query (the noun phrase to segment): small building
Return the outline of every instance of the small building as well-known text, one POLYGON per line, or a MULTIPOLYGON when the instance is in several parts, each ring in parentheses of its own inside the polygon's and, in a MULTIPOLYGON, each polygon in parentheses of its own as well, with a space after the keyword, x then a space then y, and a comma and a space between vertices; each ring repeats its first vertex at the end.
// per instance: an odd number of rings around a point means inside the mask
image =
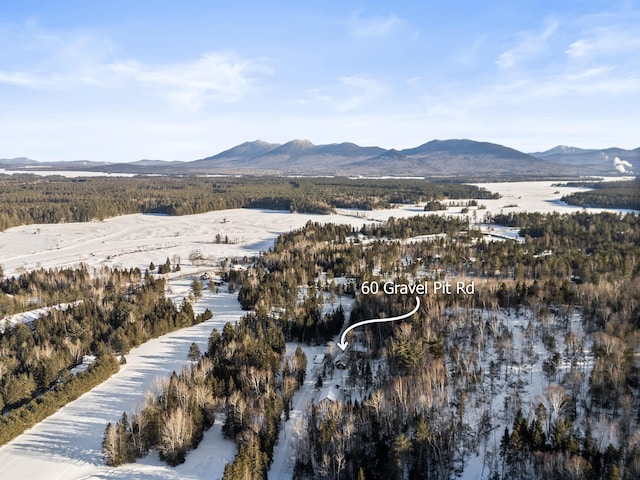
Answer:
POLYGON ((343 353, 342 353, 338 355, 334 361, 334 362, 335 367, 342 370, 346 369, 348 364, 348 360, 347 356, 343 353))
POLYGON ((314 355, 314 359, 313 361, 314 365, 324 365, 324 363, 326 359, 326 354, 322 353, 321 353, 314 355))
POLYGON ((318 398, 318 402, 320 402, 324 400, 334 403, 340 399, 342 395, 341 394, 340 390, 334 387, 330 387, 329 389, 323 391, 319 399, 318 398))

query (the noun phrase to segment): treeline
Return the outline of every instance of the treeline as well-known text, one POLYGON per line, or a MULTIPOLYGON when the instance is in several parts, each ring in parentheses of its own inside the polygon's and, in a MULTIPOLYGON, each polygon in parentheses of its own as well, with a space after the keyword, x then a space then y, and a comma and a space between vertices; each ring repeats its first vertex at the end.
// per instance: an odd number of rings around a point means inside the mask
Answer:
POLYGON ((350 243, 355 233, 350 226, 308 222, 304 228, 279 236, 272 250, 261 255, 252 267, 242 274, 241 286, 238 297, 243 309, 254 309, 261 317, 271 316, 282 331, 286 340, 307 343, 325 341, 339 332, 344 323, 345 313, 343 308, 335 305, 341 295, 354 294, 349 288, 331 281, 348 273, 345 267, 359 263, 362 257, 362 246, 350 243), (328 282, 317 282, 317 276, 323 272, 327 273, 328 282), (323 313, 325 302, 333 304, 332 311, 323 313), (348 252, 349 258, 343 258, 348 252))
POLYGON ((83 222, 132 213, 159 213, 171 215, 184 215, 231 208, 265 208, 314 213, 328 213, 337 208, 358 208, 362 209, 387 208, 394 203, 410 203, 448 198, 494 198, 494 194, 474 186, 422 180, 388 180, 333 178, 317 178, 293 179, 274 177, 230 177, 226 178, 174 177, 146 177, 124 178, 96 177, 88 178, 40 177, 32 175, 0 176, 0 230, 24 224, 43 223, 83 222))
POLYGON ((17 313, 39 308, 77 301, 95 294, 104 289, 106 283, 111 282, 112 287, 128 284, 139 280, 141 273, 130 271, 95 271, 93 277, 84 265, 77 268, 39 269, 8 278, 1 278, 0 272, 0 318, 17 313))
POLYGON ((214 424, 215 416, 215 409, 219 403, 221 392, 217 383, 211 378, 212 362, 203 356, 195 365, 186 366, 179 374, 173 373, 171 377, 160 382, 155 393, 146 397, 140 412, 132 415, 130 421, 126 411, 116 424, 109 423, 106 428, 103 441, 103 452, 106 465, 117 466, 144 456, 152 449, 158 449, 161 459, 173 466, 183 463, 188 450, 195 448, 203 437, 204 431, 214 424))
MULTIPOLYGON (((48 291, 55 286, 70 285, 75 276, 75 285, 85 285, 87 294, 80 303, 70 306, 64 311, 54 309, 36 319, 29 324, 21 323, 6 328, 0 335, 0 409, 15 409, 47 391, 58 383, 70 380, 68 371, 82 362, 84 356, 92 354, 105 345, 110 346, 110 338, 115 329, 108 323, 107 314, 116 319, 122 311, 116 305, 126 308, 126 296, 130 284, 140 281, 140 271, 136 269, 124 271, 103 271, 101 276, 92 281, 84 267, 75 270, 41 271, 6 280, 2 283, 19 296, 21 292, 39 293, 48 291), (104 300, 98 299, 106 294, 104 300)), ((10 295, 2 293, 1 299, 10 295)))
POLYGON ((446 402, 442 379, 447 375, 441 362, 437 362, 428 368, 431 384, 400 378, 387 387, 377 390, 362 402, 321 402, 310 407, 308 421, 299 431, 297 447, 294 453, 295 465, 294 479, 320 478, 333 479, 341 478, 362 479, 432 479, 451 478, 460 464, 459 446, 463 439, 464 431, 460 415, 455 412, 443 416, 441 412, 441 402, 446 402), (424 391, 419 389, 430 386, 436 390, 428 390, 432 403, 427 404, 420 398, 424 391), (411 422, 407 428, 406 422, 408 418, 411 422))
POLYGON ((33 399, 23 406, 13 409, 7 414, 0 417, 0 445, 4 445, 38 423, 54 413, 61 408, 102 383, 119 370, 119 363, 114 354, 106 350, 97 351, 96 359, 87 370, 69 378, 66 382, 61 382, 54 388, 33 399))
MULTIPOLYGON (((539 266, 538 270, 527 275, 528 278, 540 278, 542 274, 575 280, 584 283, 597 282, 601 280, 614 281, 620 278, 629 278, 637 276, 639 269, 637 258, 640 241, 640 221, 637 215, 631 214, 624 215, 612 213, 591 214, 583 212, 572 214, 513 213, 505 215, 497 215, 493 220, 497 224, 521 227, 520 234, 528 241, 517 249, 522 252, 528 248, 528 254, 521 257, 522 261, 513 267, 527 270, 531 266, 539 266)), ((496 250, 502 248, 493 244, 488 249, 496 250)))
POLYGON ((321 315, 322 306, 326 303, 335 304, 341 295, 355 295, 354 285, 334 281, 339 277, 351 277, 356 283, 369 279, 372 265, 379 269, 381 275, 413 271, 402 266, 402 254, 415 247, 388 240, 404 239, 414 236, 444 233, 456 237, 464 231, 466 238, 472 239, 477 233, 468 229, 468 224, 465 220, 435 216, 419 216, 406 219, 389 219, 387 223, 366 225, 358 230, 346 225, 320 224, 309 221, 304 228, 279 236, 272 251, 264 253, 255 263, 254 267, 245 272, 238 298, 244 309, 256 309, 264 315, 273 314, 280 322, 288 341, 295 340, 308 343, 325 341, 341 331, 345 317, 344 310, 340 307, 327 314, 321 315), (317 280, 324 274, 324 281, 317 280))
MULTIPOLYGON (((425 296, 417 314, 399 324, 379 324, 360 333, 356 341, 364 347, 361 353, 347 351, 348 369, 345 387, 346 397, 344 401, 322 401, 307 408, 307 423, 297 430, 294 478, 301 479, 323 478, 380 479, 434 479, 449 478, 460 473, 472 450, 470 439, 471 427, 465 414, 467 399, 462 387, 452 380, 453 369, 448 357, 457 341, 458 322, 444 314, 449 303, 464 305, 464 300, 437 296, 425 296)), ((351 313, 351 322, 378 316, 394 316, 411 309, 416 303, 411 296, 379 295, 360 295, 351 313)), ((468 383, 473 383, 474 368, 467 368, 466 375, 468 383)), ((487 435, 488 427, 484 424, 482 434, 487 435)))
POLYGON ((214 363, 213 376, 224 385, 224 408, 225 420, 222 430, 225 435, 235 440, 239 447, 239 452, 234 461, 225 467, 223 480, 265 479, 281 426, 282 413, 287 419, 294 392, 299 389, 305 379, 307 358, 299 346, 291 356, 286 356, 284 334, 272 318, 247 314, 234 329, 228 323, 220 334, 215 330, 210 338, 208 354, 214 363))
POLYGON ((438 215, 420 215, 412 217, 398 219, 391 217, 385 222, 378 225, 373 224, 365 225, 360 229, 360 233, 369 237, 380 239, 405 239, 416 236, 429 235, 446 234, 450 236, 456 236, 462 232, 476 238, 481 236, 479 230, 470 228, 468 219, 456 217, 446 217, 438 215))
MULTIPOLYGON (((95 281, 93 295, 62 311, 54 309, 29 324, 21 323, 5 330, 0 336, 0 409, 6 411, 12 419, 14 410, 25 411, 36 407, 43 412, 51 412, 63 405, 66 398, 75 398, 78 382, 70 370, 81 363, 86 356, 98 356, 92 378, 81 381, 82 388, 90 389, 97 384, 97 378, 105 379, 105 368, 98 368, 101 364, 112 365, 99 357, 113 357, 113 352, 126 355, 130 348, 160 335, 210 318, 211 312, 195 316, 190 304, 185 302, 180 308, 164 297, 164 280, 147 275, 140 284, 140 270, 135 269, 127 271, 102 271, 103 276, 95 281)), ((3 438, 11 438, 30 426, 30 421, 13 423, 8 434, 4 431, 5 425, 0 425, 3 438)), ((79 269, 77 275, 81 278, 83 270, 79 269)))
POLYGON ((571 205, 575 205, 585 207, 618 208, 640 210, 640 178, 636 177, 634 180, 628 181, 604 182, 577 184, 568 184, 572 186, 582 186, 594 189, 586 192, 578 192, 562 197, 562 200, 571 205))

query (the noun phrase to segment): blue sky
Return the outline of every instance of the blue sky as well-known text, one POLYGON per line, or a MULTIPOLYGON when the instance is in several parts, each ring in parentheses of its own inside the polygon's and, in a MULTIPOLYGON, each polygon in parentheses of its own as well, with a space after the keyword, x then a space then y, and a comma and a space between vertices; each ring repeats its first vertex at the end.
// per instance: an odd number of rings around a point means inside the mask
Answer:
POLYGON ((122 1, 0 1, 0 159, 24 156, 40 160, 67 160, 134 161, 139 159, 190 160, 214 154, 245 141, 258 139, 281 143, 298 137, 318 143, 352 142, 398 149, 413 147, 433 139, 464 138, 500 143, 524 151, 544 150, 560 144, 589 148, 640 147, 640 1, 432 1, 362 2, 338 1, 308 2, 122 1))

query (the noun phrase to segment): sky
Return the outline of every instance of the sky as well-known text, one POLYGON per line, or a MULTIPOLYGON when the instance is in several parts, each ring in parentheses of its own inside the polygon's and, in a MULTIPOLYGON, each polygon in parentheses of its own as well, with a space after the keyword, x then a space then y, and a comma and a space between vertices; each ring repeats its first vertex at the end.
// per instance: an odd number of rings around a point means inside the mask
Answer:
POLYGON ((84 160, 126 162, 142 159, 191 160, 207 157, 246 141, 261 140, 280 144, 299 137, 317 144, 347 142, 400 149, 414 147, 434 139, 466 138, 502 144, 526 152, 544 151, 559 144, 590 148, 620 147, 629 149, 640 147, 640 0, 612 0, 380 1, 213 1, 115 0, 96 2, 69 0, 0 0, 0 158, 26 157, 42 161, 84 160))

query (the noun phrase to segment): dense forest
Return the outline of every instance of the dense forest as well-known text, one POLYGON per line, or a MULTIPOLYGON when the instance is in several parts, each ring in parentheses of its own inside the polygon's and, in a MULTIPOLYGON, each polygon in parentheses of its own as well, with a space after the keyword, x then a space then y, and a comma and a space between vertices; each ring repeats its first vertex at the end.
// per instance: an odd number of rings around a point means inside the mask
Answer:
POLYGON ((495 198, 494 194, 476 187, 449 182, 403 179, 297 178, 293 179, 272 177, 144 177, 126 178, 116 177, 66 178, 58 176, 41 177, 26 175, 0 175, 0 231, 13 226, 37 223, 83 222, 132 213, 160 213, 170 215, 184 215, 231 208, 267 208, 312 213, 328 213, 337 208, 358 208, 362 209, 387 208, 394 203, 412 203, 429 200, 469 198, 495 198))
MULTIPOLYGON (((55 272, 43 269, 34 270, 16 277, 6 278, 0 278, 0 319, 6 316, 36 308, 76 301, 87 297, 97 289, 96 280, 92 279, 88 270, 84 267, 55 270, 55 272)), ((0 266, 0 277, 3 271, 0 266)))
POLYGON ((594 189, 584 192, 578 192, 564 197, 561 199, 571 205, 576 205, 586 207, 619 208, 640 210, 640 178, 637 177, 633 180, 627 181, 579 183, 573 182, 566 185, 587 187, 594 189))
MULTIPOLYGON (((485 280, 474 296, 426 296, 419 312, 407 323, 369 327, 354 341, 367 347, 350 352, 347 382, 352 400, 314 404, 307 412, 306 424, 300 427, 296 465, 296 478, 450 478, 460 473, 476 454, 482 456, 481 468, 487 478, 637 478, 640 473, 639 429, 640 379, 634 358, 639 350, 640 307, 639 266, 640 225, 635 215, 555 215, 522 214, 497 220, 521 225, 526 242, 468 242, 437 240, 409 245, 389 241, 371 244, 363 255, 364 270, 355 273, 369 278, 432 277, 443 272, 457 276, 464 274, 485 280), (542 369, 542 389, 535 395, 534 369, 542 369)), ((409 310, 407 297, 358 295, 350 322, 386 314, 395 315, 409 310)))
POLYGON ((157 445, 169 464, 180 463, 218 413, 224 416, 224 433, 238 443, 238 456, 225 470, 224 479, 265 478, 282 421, 287 422, 292 399, 303 380, 307 360, 299 347, 294 356, 285 356, 285 341, 320 344, 335 337, 348 322, 406 312, 415 305, 410 295, 363 295, 358 288, 364 281, 389 280, 402 283, 460 277, 477 283, 473 295, 424 295, 418 313, 406 321, 365 327, 350 337, 344 374, 339 374, 330 357, 316 384, 343 382, 341 399, 314 402, 295 426, 297 445, 294 454, 295 478, 412 479, 442 479, 455 477, 469 467, 482 472, 483 478, 586 479, 639 478, 640 472, 640 369, 636 360, 640 351, 640 223, 635 215, 577 213, 571 215, 526 213, 495 216, 496 223, 518 227, 525 241, 483 242, 482 235, 463 220, 427 215, 368 225, 356 230, 347 226, 309 224, 283 236, 234 280, 242 307, 252 310, 235 326, 227 324, 222 332, 213 331, 207 350, 193 369, 174 374, 147 403, 141 420, 124 418, 105 432, 105 457, 111 461, 108 439, 120 430, 125 452, 134 448, 140 425, 152 425, 146 445, 157 445), (174 451, 165 449, 170 437, 157 429, 157 420, 175 418, 188 418, 183 424, 194 434, 174 451), (356 299, 351 313, 332 305, 344 294, 356 299))

